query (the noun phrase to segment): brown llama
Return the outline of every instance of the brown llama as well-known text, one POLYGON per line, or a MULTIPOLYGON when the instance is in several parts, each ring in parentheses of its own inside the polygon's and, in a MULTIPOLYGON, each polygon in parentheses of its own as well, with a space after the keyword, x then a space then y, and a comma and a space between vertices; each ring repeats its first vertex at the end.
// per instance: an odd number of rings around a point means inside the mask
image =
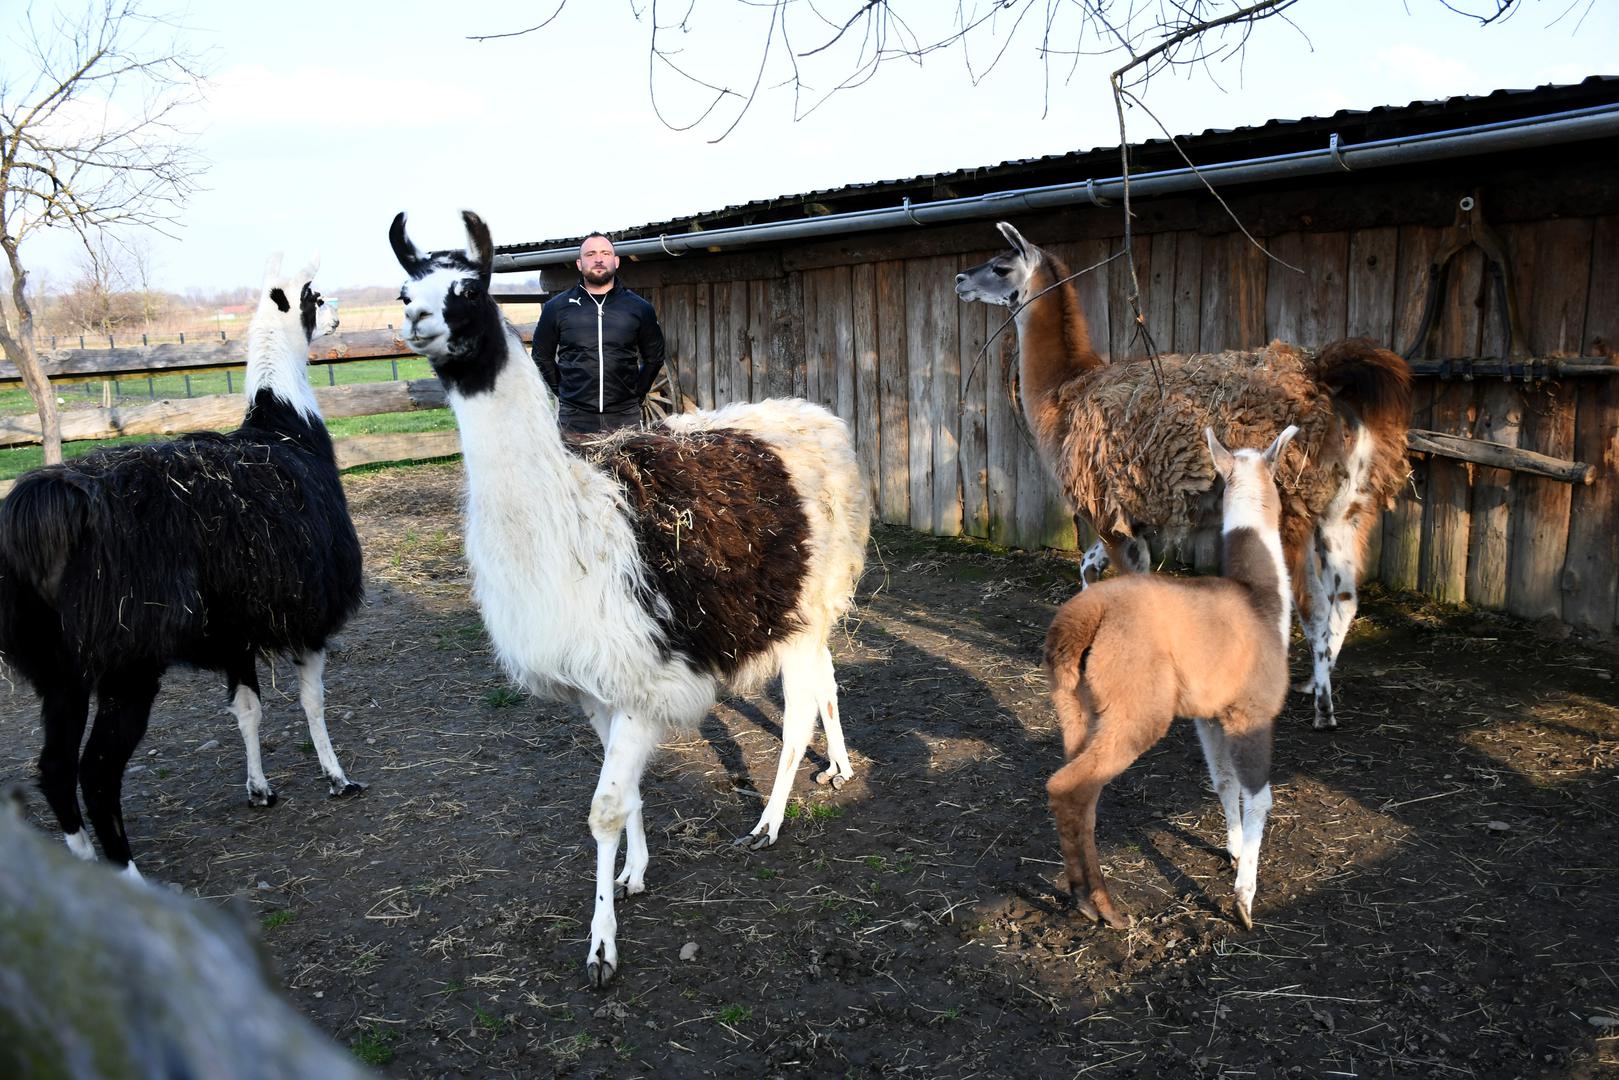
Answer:
POLYGON ((1214 474, 1201 440, 1206 425, 1237 445, 1263 445, 1290 423, 1300 430, 1281 472, 1281 542, 1295 583, 1299 620, 1311 650, 1316 729, 1336 726, 1330 674, 1358 605, 1357 588, 1368 532, 1409 475, 1405 443, 1410 414, 1410 370, 1403 358, 1364 339, 1341 340, 1316 352, 1277 341, 1263 349, 1159 356, 1163 393, 1149 363, 1107 363, 1096 353, 1067 267, 1002 221, 998 227, 1013 248, 956 276, 959 299, 1008 306, 1016 316, 1022 408, 1043 460, 1080 514, 1101 537, 1082 562, 1082 585, 1112 564, 1122 571, 1148 570, 1146 538, 1156 533, 1170 542, 1218 524, 1214 474))
POLYGON ((1095 839, 1096 808, 1101 789, 1165 734, 1176 716, 1194 716, 1212 783, 1226 813, 1228 850, 1235 864, 1237 909, 1243 925, 1250 930, 1260 844, 1272 798, 1269 781, 1273 724, 1286 698, 1289 625, 1289 576, 1280 541, 1281 505, 1276 480, 1276 461, 1298 430, 1290 424, 1265 451, 1225 449, 1209 428, 1204 433, 1214 469, 1225 483, 1222 505, 1222 576, 1181 579, 1149 575, 1120 576, 1078 594, 1059 610, 1048 632, 1045 651, 1048 679, 1062 734, 1066 763, 1047 783, 1074 904, 1088 918, 1122 929, 1131 921, 1112 901, 1099 863, 1095 839))

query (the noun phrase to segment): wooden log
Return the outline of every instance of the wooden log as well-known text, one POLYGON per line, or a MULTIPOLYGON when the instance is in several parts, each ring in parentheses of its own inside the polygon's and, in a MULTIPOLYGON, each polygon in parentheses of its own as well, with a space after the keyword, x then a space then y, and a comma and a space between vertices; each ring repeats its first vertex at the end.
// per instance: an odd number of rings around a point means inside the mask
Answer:
POLYGON ((339 469, 347 469, 373 464, 432 459, 454 456, 461 452, 458 432, 396 433, 355 436, 333 441, 339 469))
MULTIPOLYGON (((1594 222, 1587 217, 1533 223, 1506 233, 1529 350, 1536 355, 1575 355, 1581 352, 1587 294, 1590 281, 1594 222)), ((1566 557, 1572 498, 1568 485, 1521 475, 1514 478, 1513 538, 1509 560, 1508 611, 1525 618, 1562 617, 1562 570, 1566 557)), ((1526 391, 1520 447, 1561 459, 1573 454, 1575 415, 1572 401, 1555 386, 1543 386, 1526 391)))
MULTIPOLYGON (((65 411, 61 415, 64 442, 138 435, 174 435, 191 431, 228 430, 241 424, 246 402, 240 393, 184 399, 165 399, 146 404, 65 411)), ((441 408, 447 405, 442 384, 435 378, 419 380, 347 385, 314 388, 323 416, 330 418, 441 408)), ((40 443, 41 439, 39 418, 35 415, 0 418, 0 447, 40 443)))
POLYGON ((852 312, 852 353, 856 376, 854 436, 862 476, 872 507, 880 508, 880 474, 883 438, 881 404, 881 359, 879 349, 879 318, 876 268, 872 263, 853 267, 851 272, 852 312))
MULTIPOLYGON (((1619 620, 1619 442, 1619 377, 1579 385, 1576 412, 1574 453, 1580 459, 1601 465, 1590 484, 1573 490, 1567 552, 1562 574, 1563 620, 1571 625, 1612 633, 1619 620)), ((1619 217, 1604 217, 1596 222, 1590 290, 1582 347, 1587 354, 1619 347, 1619 217)))
POLYGON ((932 472, 934 463, 933 438, 936 422, 931 384, 933 377, 932 349, 937 333, 934 323, 935 308, 931 301, 933 262, 929 258, 905 261, 905 331, 908 411, 909 415, 909 522, 912 528, 925 532, 933 529, 934 519, 932 472))
POLYGON ((877 294, 881 432, 881 453, 879 513, 883 521, 894 524, 910 524, 910 442, 909 419, 910 387, 907 340, 908 316, 906 264, 897 260, 877 263, 875 271, 877 294))

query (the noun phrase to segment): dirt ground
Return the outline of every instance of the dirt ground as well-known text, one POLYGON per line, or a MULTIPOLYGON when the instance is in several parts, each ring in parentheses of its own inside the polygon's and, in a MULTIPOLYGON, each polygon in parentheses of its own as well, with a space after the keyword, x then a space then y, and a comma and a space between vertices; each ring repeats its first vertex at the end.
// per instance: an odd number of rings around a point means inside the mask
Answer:
MULTIPOLYGON (((348 477, 368 564, 368 603, 336 643, 328 668, 329 719, 340 760, 370 790, 353 800, 328 800, 284 662, 266 682, 265 768, 282 799, 268 810, 247 806, 241 747, 217 676, 173 672, 126 785, 125 810, 142 871, 216 903, 245 898, 293 1003, 383 1073, 400 1076, 1590 1077, 1619 1075, 1619 703, 1612 649, 1503 620, 1373 595, 1342 656, 1337 733, 1312 733, 1308 700, 1294 695, 1278 727, 1274 795, 1251 934, 1235 925, 1222 822, 1190 725, 1180 725, 1103 794, 1097 835, 1116 898, 1137 917, 1128 933, 1093 927, 1067 911, 1043 783, 1061 758, 1038 656, 1051 613, 1074 589, 1074 562, 878 528, 857 616, 836 642, 843 714, 859 777, 839 792, 815 787, 819 746, 802 768, 780 843, 756 854, 731 846, 755 821, 777 757, 779 708, 769 696, 725 704, 653 762, 644 789, 651 854, 647 893, 620 904, 621 974, 605 993, 588 990, 583 976, 595 851, 585 824, 600 748, 583 720, 510 691, 497 672, 468 594, 456 506, 461 469, 441 464, 348 477)), ((32 783, 39 736, 32 693, 0 692, 0 783, 32 783)), ((29 813, 55 831, 36 793, 29 813)))

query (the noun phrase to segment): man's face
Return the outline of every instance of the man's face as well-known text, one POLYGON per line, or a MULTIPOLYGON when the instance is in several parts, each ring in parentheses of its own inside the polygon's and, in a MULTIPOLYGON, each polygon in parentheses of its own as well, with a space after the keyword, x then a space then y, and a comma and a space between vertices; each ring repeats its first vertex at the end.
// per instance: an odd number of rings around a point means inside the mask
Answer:
POLYGON ((576 263, 578 270, 587 284, 594 285, 606 284, 614 278, 620 262, 609 239, 599 236, 591 236, 582 244, 580 256, 576 263))

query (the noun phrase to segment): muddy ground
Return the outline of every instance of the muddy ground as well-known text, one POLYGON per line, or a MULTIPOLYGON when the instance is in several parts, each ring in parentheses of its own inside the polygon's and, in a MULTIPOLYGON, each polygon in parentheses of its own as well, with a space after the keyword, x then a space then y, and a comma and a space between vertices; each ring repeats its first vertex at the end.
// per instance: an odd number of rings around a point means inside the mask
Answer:
MULTIPOLYGON (((125 811, 143 872, 215 903, 245 897, 292 1000, 338 1041, 395 1076, 1023 1076, 1590 1077, 1619 1074, 1619 703, 1612 650, 1507 621, 1373 595, 1343 655, 1338 733, 1312 733, 1307 699, 1294 696, 1278 727, 1274 795, 1251 934, 1234 925, 1222 821, 1190 725, 1179 726, 1104 794, 1098 827, 1104 866, 1136 925, 1122 934, 1082 923, 1063 907, 1058 851, 1042 788, 1060 752, 1037 661, 1050 614, 1074 589, 1074 563, 878 528, 857 617, 835 643, 845 721, 859 778, 839 792, 815 787, 819 746, 800 772, 789 820, 775 849, 749 854, 731 843, 754 824, 777 757, 779 706, 767 697, 722 704, 695 735, 668 744, 644 784, 652 856, 647 893, 620 905, 621 976, 605 993, 584 986, 594 848, 584 821, 600 750, 583 720, 511 692, 497 673, 468 594, 456 512, 458 465, 390 470, 347 478, 368 561, 368 603, 336 644, 328 669, 329 718, 340 759, 370 790, 354 800, 327 800, 285 663, 266 682, 266 770, 282 799, 268 810, 246 805, 242 752, 216 676, 172 674, 126 786, 125 811)), ((39 738, 32 694, 0 691, 0 783, 31 782, 39 738)), ((29 813, 54 830, 36 794, 29 813)))

